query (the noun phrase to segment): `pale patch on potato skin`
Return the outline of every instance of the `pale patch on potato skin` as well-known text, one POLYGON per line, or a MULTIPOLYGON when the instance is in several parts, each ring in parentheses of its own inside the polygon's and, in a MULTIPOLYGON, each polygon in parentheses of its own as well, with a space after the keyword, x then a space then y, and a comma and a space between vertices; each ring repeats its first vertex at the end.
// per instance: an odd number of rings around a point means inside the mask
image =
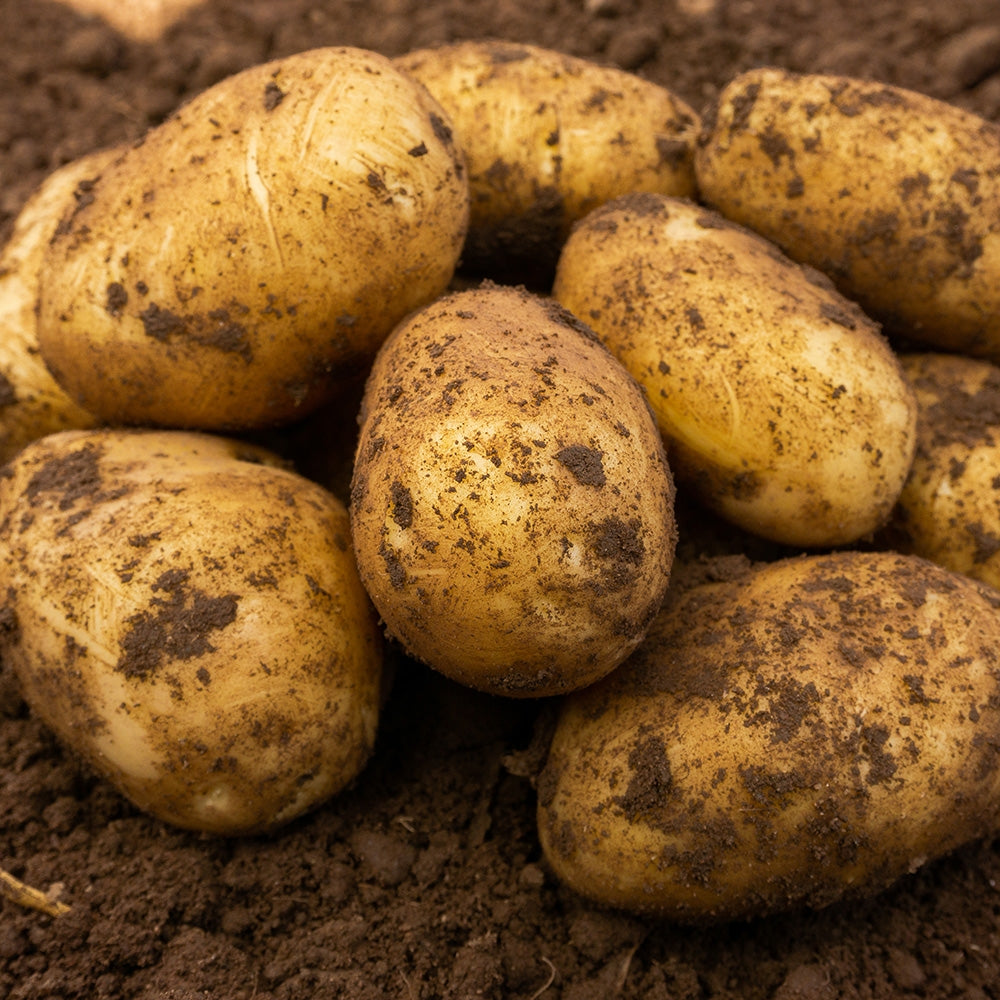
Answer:
POLYGON ((893 334, 934 347, 1000 360, 1000 128, 968 112, 918 93, 878 83, 836 76, 797 74, 777 69, 758 69, 739 75, 724 89, 706 117, 694 160, 701 198, 724 214, 768 237, 796 259, 821 269, 893 334))
POLYGON ((442 108, 422 87, 375 52, 338 47, 314 50, 246 69, 200 94, 106 166, 85 201, 63 214, 45 258, 39 285, 38 338, 42 354, 57 380, 79 404, 108 423, 225 430, 273 426, 306 416, 368 366, 380 343, 401 318, 446 290, 461 251, 468 219, 468 189, 464 165, 442 108))
POLYGON ((476 688, 514 697, 550 695, 586 684, 611 670, 640 642, 665 593, 674 554, 673 484, 656 428, 638 386, 579 321, 556 304, 521 290, 490 285, 444 297, 400 325, 378 355, 363 400, 351 500, 352 527, 361 575, 389 631, 412 654, 452 678, 476 688))
POLYGON ((641 192, 608 202, 577 225, 560 257, 553 294, 563 305, 587 322, 644 388, 665 439, 674 474, 708 507, 750 532, 788 545, 826 547, 853 543, 886 523, 907 474, 915 445, 916 406, 911 390, 877 324, 837 291, 821 273, 797 264, 764 238, 691 201, 641 192))
POLYGON ((28 446, 4 471, 0 484, 0 594, 4 598, 0 647, 32 709, 61 739, 140 808, 173 825, 227 836, 271 830, 314 807, 355 779, 373 750, 381 693, 382 645, 374 612, 357 576, 346 508, 324 490, 282 467, 275 455, 240 442, 179 431, 77 431, 53 435, 28 446))
POLYGON ((538 826, 546 858, 565 883, 598 902, 693 923, 747 918, 803 906, 821 907, 843 897, 875 894, 928 860, 995 831, 1000 820, 1000 594, 976 582, 910 555, 848 552, 725 569, 720 579, 672 591, 642 647, 608 679, 565 698, 539 788, 538 826))
POLYGON ((558 253, 574 222, 607 200, 630 191, 653 191, 693 197, 695 190, 693 159, 700 121, 694 110, 670 91, 630 73, 532 45, 496 40, 462 42, 410 52, 395 59, 396 65, 423 83, 447 111, 466 157, 470 186, 470 225, 462 263, 467 270, 499 280, 530 282, 533 287, 548 287, 558 253))
POLYGON ((891 545, 1000 588, 1000 368, 986 360, 934 353, 901 354, 903 369, 913 386, 918 404, 917 445, 913 465, 884 536, 891 545))

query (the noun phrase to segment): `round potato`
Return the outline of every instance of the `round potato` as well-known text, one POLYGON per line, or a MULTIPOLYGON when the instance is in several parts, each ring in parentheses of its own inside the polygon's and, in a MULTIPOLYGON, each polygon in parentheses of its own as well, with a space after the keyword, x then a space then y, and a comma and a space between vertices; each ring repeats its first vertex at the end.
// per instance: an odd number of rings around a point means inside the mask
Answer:
POLYGON ((748 531, 777 542, 799 546, 828 547, 851 544, 886 522, 909 470, 915 442, 916 405, 911 390, 877 325, 819 274, 794 263, 763 238, 688 200, 639 193, 610 202, 580 222, 561 253, 554 289, 555 298, 589 325, 644 388, 667 443, 670 462, 679 484, 691 490, 704 504, 748 531))
POLYGON ((627 72, 531 45, 496 40, 469 41, 411 52, 396 59, 396 64, 423 83, 448 112, 467 160, 471 197, 469 231, 463 258, 464 267, 496 279, 525 281, 547 291, 558 252, 575 221, 610 198, 637 190, 691 196, 695 192, 693 153, 700 122, 693 109, 664 88, 627 72))
POLYGON ((47 247, 63 214, 87 197, 101 171, 120 151, 111 149, 98 151, 67 164, 50 174, 29 198, 14 223, 12 235, 0 254, 0 464, 7 462, 27 443, 59 430, 92 427, 96 419, 77 405, 54 379, 41 358, 38 345, 36 308, 40 268, 47 247))
POLYGON ((545 856, 559 877, 575 890, 602 903, 692 923, 743 918, 802 906, 821 907, 845 896, 873 894, 926 862, 966 842, 993 834, 1000 820, 1000 593, 911 555, 847 552, 733 569, 729 560, 717 579, 671 593, 640 650, 607 680, 565 698, 539 785, 539 829, 545 856))
POLYGON ((887 535, 892 545, 1000 588, 1000 368, 986 360, 936 353, 902 354, 903 367, 914 388, 919 409, 916 452, 912 469, 899 497, 887 535))
POLYGON ((0 653, 19 678, 27 703, 67 746, 78 753, 140 808, 173 825, 220 835, 268 831, 303 813, 348 784, 361 771, 373 747, 379 709, 382 648, 374 612, 357 575, 346 508, 321 488, 276 465, 266 452, 232 441, 181 431, 64 431, 31 444, 9 465, 0 485, 0 581, 6 598, 1 614, 0 653))
POLYGON ((778 69, 755 69, 736 77, 721 93, 697 147, 696 170, 701 197, 727 216, 772 239, 794 258, 820 268, 892 333, 933 346, 1000 360, 1000 128, 964 110, 914 92, 879 83, 836 76, 797 74, 778 69))
POLYGON ((450 281, 465 235, 468 213, 467 179, 444 112, 425 89, 377 54, 348 47, 314 50, 244 70, 205 91, 104 169, 84 200, 62 218, 42 268, 37 337, 47 365, 74 400, 107 422, 218 430, 271 426, 303 416, 337 393, 341 380, 368 366, 379 344, 403 316, 442 293, 450 281))
POLYGON ((676 543, 672 481, 658 433, 638 386, 584 326, 554 303, 520 289, 488 286, 447 296, 402 323, 380 351, 366 387, 351 498, 352 527, 361 576, 390 633, 414 656, 460 683, 492 693, 516 697, 552 695, 588 684, 615 668, 641 640, 666 591, 676 543))

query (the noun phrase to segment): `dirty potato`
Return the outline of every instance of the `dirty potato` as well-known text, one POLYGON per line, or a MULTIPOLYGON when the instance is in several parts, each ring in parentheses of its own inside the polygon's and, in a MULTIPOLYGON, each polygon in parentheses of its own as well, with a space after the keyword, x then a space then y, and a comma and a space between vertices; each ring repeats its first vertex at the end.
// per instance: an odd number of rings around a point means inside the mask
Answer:
POLYGON ((1000 128, 968 112, 921 94, 880 83, 837 76, 798 74, 779 69, 756 69, 738 76, 722 91, 697 147, 696 170, 701 197, 727 216, 767 236, 795 258, 821 269, 892 332, 934 347, 1000 360, 1000 128))
POLYGON ((346 508, 321 488, 276 465, 269 453, 231 441, 182 431, 64 431, 31 444, 10 464, 0 483, 0 591, 4 596, 0 651, 20 681, 26 701, 67 747, 78 753, 140 808, 173 825, 220 835, 270 831, 321 802, 355 778, 372 751, 379 707, 382 648, 374 613, 356 573, 346 508))
POLYGON ((964 843, 996 833, 1000 818, 1000 595, 989 587, 915 557, 891 553, 847 552, 738 568, 671 594, 638 652, 609 678, 564 700, 549 757, 539 782, 539 830, 545 855, 558 876, 577 891, 601 903, 687 922, 719 921, 772 913, 800 906, 821 907, 843 897, 873 894, 925 863, 964 843))
POLYGON ((667 444, 669 460, 679 483, 692 491, 702 503, 746 530, 773 541, 796 546, 829 547, 853 543, 886 522, 909 470, 915 442, 916 403, 897 361, 875 323, 817 272, 794 263, 761 237, 688 200, 639 193, 611 201, 579 223, 560 256, 553 295, 589 325, 644 388, 667 444))
POLYGON ((659 435, 638 386, 583 325, 552 302, 519 290, 490 285, 445 297, 400 325, 380 351, 366 388, 352 489, 352 527, 362 579, 389 631, 411 654, 455 680, 485 691, 515 697, 551 695, 588 684, 616 667, 641 641, 667 587, 675 544, 672 482, 659 435))
POLYGON ((635 190, 690 196, 695 192, 693 155, 700 122, 694 110, 668 90, 632 74, 536 46, 497 40, 477 40, 417 50, 397 58, 396 64, 424 84, 448 112, 468 165, 471 201, 469 232, 463 260, 466 267, 494 278, 525 280, 547 290, 558 251, 574 222, 608 199, 635 190))
POLYGON ((37 335, 43 356, 58 381, 79 404, 109 423, 226 430, 277 425, 303 416, 337 393, 343 380, 367 366, 379 344, 403 316, 442 293, 449 283, 464 240, 468 210, 467 180, 444 112, 423 88, 378 54, 348 47, 313 50, 247 69, 204 91, 103 170, 86 197, 62 217, 41 273, 37 335))
POLYGON ((67 164, 47 176, 25 204, 17 218, 10 238, 0 254, 0 465, 8 460, 25 445, 47 434, 66 429, 92 427, 96 419, 77 405, 54 379, 41 358, 38 345, 36 307, 41 263, 61 217, 89 196, 89 191, 102 169, 119 153, 114 149, 98 151, 67 164))
POLYGON ((899 498, 887 535, 893 545, 1000 588, 1000 368, 988 361, 938 353, 902 354, 903 367, 914 388, 919 409, 916 452, 912 468, 899 498))

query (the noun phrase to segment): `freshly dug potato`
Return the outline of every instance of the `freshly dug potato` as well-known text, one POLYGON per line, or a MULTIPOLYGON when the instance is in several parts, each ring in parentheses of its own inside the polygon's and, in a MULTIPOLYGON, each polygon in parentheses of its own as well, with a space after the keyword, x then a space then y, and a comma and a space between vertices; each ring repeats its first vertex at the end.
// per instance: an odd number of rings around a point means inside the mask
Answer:
POLYGON ((910 467, 915 441, 916 405, 911 390, 878 327, 819 274, 794 263, 763 238, 688 200, 639 193, 610 202, 580 222, 561 254, 554 289, 556 299, 596 330, 606 345, 644 387, 666 441, 673 473, 706 505, 750 532, 789 545, 827 547, 853 543, 886 522, 910 467))
POLYGON ((366 387, 351 495, 352 530, 362 579, 389 631, 410 653, 452 679, 484 691, 514 697, 546 696, 586 685, 612 670, 638 645, 663 599, 675 550, 674 490, 659 435, 638 386, 584 326, 554 303, 520 289, 489 285, 447 296, 401 323, 380 351, 366 387))
POLYGON ((887 534, 893 545, 1000 588, 1000 368, 986 360, 936 353, 902 354, 901 363, 914 388, 918 404, 917 447, 912 469, 901 493, 887 534))
POLYGON ((743 918, 802 906, 821 907, 843 897, 874 894, 922 864, 964 843, 997 832, 1000 812, 1000 593, 911 555, 849 552, 744 566, 688 589, 671 592, 644 645, 607 680, 565 698, 539 785, 539 830, 546 859, 568 886, 602 903, 692 923, 743 918))
POLYGON ((749 226, 781 246, 791 256, 829 273, 840 289, 894 333, 932 346, 1000 360, 1000 128, 973 114, 927 96, 880 83, 835 76, 794 74, 780 69, 754 69, 735 78, 721 93, 695 153, 700 196, 729 218, 749 226))
POLYGON ((700 121, 692 109, 668 90, 629 73, 531 45, 491 40, 465 42, 414 51, 396 59, 396 64, 422 82, 449 113, 468 164, 471 199, 469 233, 462 263, 479 273, 509 281, 524 280, 547 290, 558 252, 575 221, 608 199, 634 190, 691 196, 695 192, 693 157, 700 121))
POLYGON ((80 754, 135 804, 170 824, 221 835, 271 830, 320 803, 352 780, 367 761, 374 742, 379 707, 382 646, 373 610, 359 580, 351 548, 347 509, 321 488, 273 463, 268 453, 233 441, 184 431, 63 431, 27 446, 0 478, 0 593, 4 593, 0 655, 15 669, 28 704, 68 747, 80 754))
POLYGON ((0 254, 0 464, 5 463, 26 444, 50 433, 66 429, 91 427, 96 423, 94 417, 79 407, 54 380, 40 356, 37 336, 36 307, 40 266, 48 244, 63 213, 88 197, 95 178, 120 151, 109 149, 92 153, 58 169, 46 178, 26 203, 15 221, 12 235, 0 254))
POLYGON ((110 25, 117 31, 133 40, 151 44, 155 44, 167 30, 189 10, 200 5, 204 0, 130 0, 126 3, 116 0, 62 0, 63 5, 71 7, 80 14, 98 17, 110 25))
POLYGON ((269 426, 303 416, 337 393, 341 379, 368 365, 381 341, 404 315, 440 294, 449 283, 464 240, 468 211, 468 182, 444 112, 422 87, 378 54, 346 47, 314 50, 245 70, 205 91, 104 169, 84 200, 62 218, 40 277, 38 336, 45 362, 73 398, 107 422, 220 430, 269 426))

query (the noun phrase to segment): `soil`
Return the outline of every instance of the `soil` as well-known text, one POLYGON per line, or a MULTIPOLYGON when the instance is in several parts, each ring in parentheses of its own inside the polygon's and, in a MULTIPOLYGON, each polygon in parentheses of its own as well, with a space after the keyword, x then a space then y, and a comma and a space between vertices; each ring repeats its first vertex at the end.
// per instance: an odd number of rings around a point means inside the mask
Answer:
MULTIPOLYGON (((459 687, 414 663, 403 661, 385 711, 376 755, 353 789, 272 837, 221 840, 176 831, 137 812, 63 750, 25 707, 11 673, 0 665, 0 866, 39 890, 58 886, 71 912, 55 918, 0 900, 0 995, 16 1000, 127 998, 266 1000, 489 998, 587 1000, 615 997, 656 1000, 1000 997, 1000 844, 979 842, 924 867, 875 899, 719 927, 692 929, 596 908, 557 884, 541 859, 535 830, 533 768, 551 704, 490 698, 459 687)), ((185 14, 155 45, 130 41, 89 18, 43 0, 0 0, 0 240, 29 192, 51 168, 94 148, 137 137, 190 95, 245 65, 318 45, 351 44, 395 54, 419 46, 479 35, 527 41, 617 64, 661 82, 699 109, 738 71, 761 63, 866 76, 915 88, 1000 120, 1000 18, 995 0, 542 0, 525 4, 504 0, 211 0, 185 14)))

